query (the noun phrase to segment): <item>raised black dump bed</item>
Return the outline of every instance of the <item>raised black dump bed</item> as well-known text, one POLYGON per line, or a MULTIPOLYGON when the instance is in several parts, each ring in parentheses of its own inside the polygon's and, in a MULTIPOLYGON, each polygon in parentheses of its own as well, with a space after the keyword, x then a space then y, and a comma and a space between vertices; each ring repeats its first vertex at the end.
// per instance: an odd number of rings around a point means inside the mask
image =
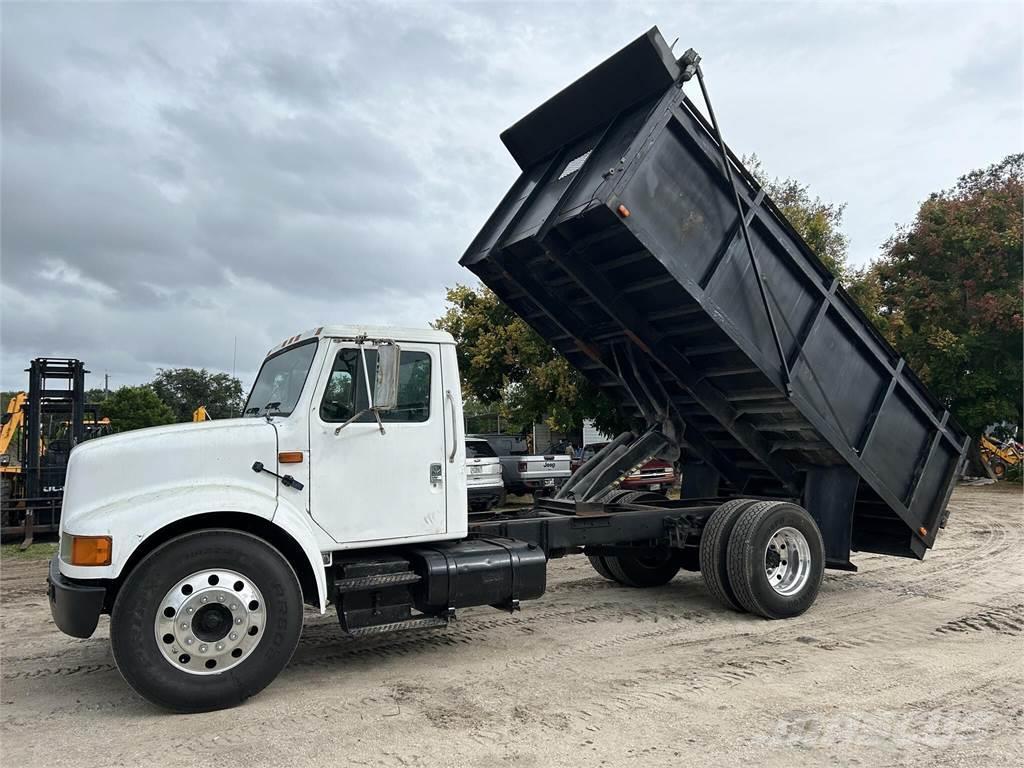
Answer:
POLYGON ((820 523, 830 566, 845 567, 851 549, 921 558, 933 543, 967 445, 967 436, 868 320, 732 154, 729 180, 714 126, 683 93, 682 86, 697 70, 693 56, 677 59, 654 28, 508 129, 501 137, 523 171, 460 261, 626 411, 653 423, 650 403, 660 403, 681 434, 684 492, 702 497, 735 495, 798 498, 820 523), (739 221, 737 196, 747 225, 739 221), (754 255, 745 247, 746 227, 754 255))

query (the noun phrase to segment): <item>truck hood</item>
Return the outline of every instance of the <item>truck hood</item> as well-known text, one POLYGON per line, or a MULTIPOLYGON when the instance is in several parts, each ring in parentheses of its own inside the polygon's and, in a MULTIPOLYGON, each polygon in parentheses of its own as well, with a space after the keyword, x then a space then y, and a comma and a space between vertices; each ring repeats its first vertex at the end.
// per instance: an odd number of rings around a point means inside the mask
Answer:
MULTIPOLYGON (((261 461, 270 469, 277 469, 277 435, 275 426, 263 418, 239 418, 148 428, 94 439, 75 447, 70 456, 65 484, 61 530, 79 531, 84 518, 94 519, 110 508, 172 491, 178 493, 204 487, 249 485, 258 480, 251 468, 255 461, 261 461)), ((264 475, 259 484, 277 492, 264 475)))

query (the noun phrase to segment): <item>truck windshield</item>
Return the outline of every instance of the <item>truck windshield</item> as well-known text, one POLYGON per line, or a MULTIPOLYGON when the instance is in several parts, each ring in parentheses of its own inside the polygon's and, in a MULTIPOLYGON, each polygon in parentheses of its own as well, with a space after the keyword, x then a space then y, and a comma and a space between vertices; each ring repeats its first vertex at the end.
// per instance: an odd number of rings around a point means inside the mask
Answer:
POLYGON ((245 407, 244 416, 278 415, 283 416, 290 415, 299 398, 316 350, 318 340, 314 338, 270 356, 265 360, 256 379, 245 407))

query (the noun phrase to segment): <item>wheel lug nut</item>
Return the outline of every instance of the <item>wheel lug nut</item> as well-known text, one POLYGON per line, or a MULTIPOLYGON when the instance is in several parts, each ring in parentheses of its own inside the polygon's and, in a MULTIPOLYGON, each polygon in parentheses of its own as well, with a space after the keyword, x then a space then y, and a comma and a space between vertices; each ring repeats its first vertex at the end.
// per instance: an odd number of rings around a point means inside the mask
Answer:
POLYGON ((202 597, 201 598, 201 602, 204 603, 208 602, 208 597, 204 596, 202 597))
POLYGON ((238 637, 236 633, 232 633, 229 635, 229 639, 233 641, 238 639, 236 638, 238 637))
POLYGON ((188 629, 188 623, 183 623, 180 625, 182 629, 188 629))
POLYGON ((224 597, 225 596, 221 595, 217 598, 219 602, 224 602, 224 597))
POLYGON ((242 619, 240 618, 236 618, 235 623, 239 625, 242 623, 242 619))
POLYGON ((238 608, 237 604, 233 603, 231 604, 230 605, 230 610, 234 611, 235 610, 238 608))
POLYGON ((199 650, 201 653, 205 653, 207 651, 208 647, 204 644, 199 646, 199 650))
POLYGON ((193 613, 194 609, 193 607, 188 607, 186 610, 186 612, 190 614, 193 613))
POLYGON ((186 637, 185 643, 189 645, 193 644, 194 641, 192 637, 188 637, 187 639, 186 637))
POLYGON ((223 643, 219 643, 216 645, 216 649, 219 651, 224 649, 224 645, 223 643))

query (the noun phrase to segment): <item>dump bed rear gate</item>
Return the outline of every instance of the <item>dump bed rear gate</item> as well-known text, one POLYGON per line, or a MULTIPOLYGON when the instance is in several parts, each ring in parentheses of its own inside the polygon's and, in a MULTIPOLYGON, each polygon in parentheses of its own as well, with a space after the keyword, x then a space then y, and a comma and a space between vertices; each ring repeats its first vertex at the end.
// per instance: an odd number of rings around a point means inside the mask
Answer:
POLYGON ((677 419, 685 425, 684 473, 716 477, 720 492, 800 497, 820 523, 832 564, 841 565, 851 549, 920 557, 933 544, 968 438, 858 308, 731 153, 733 172, 785 358, 780 357, 741 234, 739 217, 712 128, 679 87, 681 71, 657 29, 652 30, 510 128, 502 137, 523 171, 462 258, 465 264, 586 376, 626 410, 639 415, 623 382, 623 361, 636 354, 651 360, 677 419))

